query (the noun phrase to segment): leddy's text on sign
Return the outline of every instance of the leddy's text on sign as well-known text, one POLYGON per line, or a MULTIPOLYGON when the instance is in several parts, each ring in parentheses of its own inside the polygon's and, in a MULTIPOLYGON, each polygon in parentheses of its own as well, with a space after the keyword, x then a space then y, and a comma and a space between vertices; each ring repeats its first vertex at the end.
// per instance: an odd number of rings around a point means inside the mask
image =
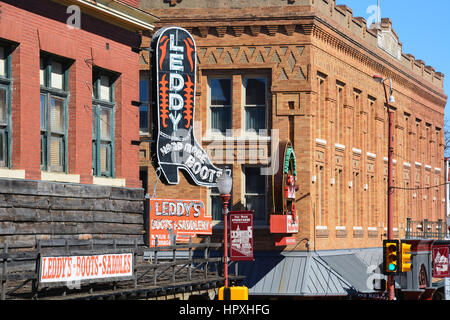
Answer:
POLYGON ((133 275, 133 253, 126 253, 124 254, 113 254, 97 255, 75 256, 41 257, 40 263, 40 273, 39 282, 66 282, 80 280, 97 279, 115 277, 128 277, 133 275))

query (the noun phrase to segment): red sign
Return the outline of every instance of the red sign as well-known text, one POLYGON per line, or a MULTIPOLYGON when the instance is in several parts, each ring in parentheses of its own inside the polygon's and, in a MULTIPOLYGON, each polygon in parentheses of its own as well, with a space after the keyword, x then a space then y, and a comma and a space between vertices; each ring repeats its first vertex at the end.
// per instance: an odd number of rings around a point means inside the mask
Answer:
POLYGON ((298 225, 298 221, 295 216, 289 214, 285 215, 273 214, 270 217, 270 229, 271 233, 297 233, 298 231, 299 226, 298 225))
POLYGON ((236 211, 232 212, 229 212, 230 222, 230 260, 235 261, 254 260, 253 251, 253 211, 236 211))
POLYGON ((282 246, 295 245, 296 243, 296 238, 294 237, 281 237, 275 241, 275 245, 278 246, 282 246))
POLYGON ((448 245, 443 245, 439 246, 433 246, 432 248, 433 266, 433 277, 440 278, 450 277, 449 266, 449 249, 448 245))
POLYGON ((164 199, 150 199, 149 218, 149 246, 154 248, 156 239, 159 246, 165 246, 172 245, 172 239, 176 235, 176 241, 185 242, 189 241, 189 237, 193 237, 199 234, 208 235, 212 235, 212 216, 205 213, 205 206, 203 202, 199 200, 186 200, 164 199))

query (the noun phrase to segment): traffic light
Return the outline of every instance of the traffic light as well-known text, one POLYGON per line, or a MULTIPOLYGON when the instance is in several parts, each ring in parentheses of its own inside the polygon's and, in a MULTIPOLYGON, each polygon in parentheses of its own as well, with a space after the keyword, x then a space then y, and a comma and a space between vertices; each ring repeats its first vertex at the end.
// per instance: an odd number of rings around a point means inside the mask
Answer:
POLYGON ((384 270, 385 274, 391 274, 399 272, 399 241, 397 240, 383 240, 383 254, 384 270))
POLYGON ((400 271, 403 272, 407 272, 411 271, 412 262, 411 261, 412 256, 411 253, 411 249, 412 245, 411 244, 403 243, 402 241, 401 246, 400 271))

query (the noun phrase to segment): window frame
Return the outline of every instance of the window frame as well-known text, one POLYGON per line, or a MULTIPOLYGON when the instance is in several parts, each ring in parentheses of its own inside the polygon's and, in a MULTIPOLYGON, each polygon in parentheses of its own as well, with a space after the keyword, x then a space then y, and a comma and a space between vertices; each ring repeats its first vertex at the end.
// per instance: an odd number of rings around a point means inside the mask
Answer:
POLYGON ((208 126, 208 130, 212 136, 218 136, 223 137, 227 136, 227 131, 233 129, 233 75, 216 75, 212 76, 207 76, 207 112, 208 126), (230 105, 212 105, 212 89, 210 84, 210 80, 230 80, 230 90, 229 94, 230 100, 230 105), (213 127, 213 123, 212 114, 211 108, 229 108, 230 116, 230 127, 225 129, 225 132, 213 127))
POLYGON ((145 70, 141 70, 139 74, 139 103, 140 101, 139 110, 139 131, 141 136, 145 136, 149 135, 152 130, 151 125, 152 127, 150 116, 150 84, 151 84, 149 72, 145 70), (141 126, 142 119, 141 114, 145 111, 143 111, 146 106, 147 117, 146 115, 146 124, 147 124, 146 128, 142 127, 141 126), (141 82, 147 82, 146 86, 146 90, 147 100, 143 100, 143 93, 141 89, 141 82))
MULTIPOLYGON (((222 222, 222 224, 224 220, 223 217, 223 212, 221 212, 220 217, 220 219, 215 219, 212 205, 213 203, 212 197, 219 197, 221 205, 222 203, 220 197, 220 192, 219 194, 218 189, 219 188, 216 187, 212 188, 208 188, 208 204, 207 206, 208 210, 211 214, 213 221, 214 222, 219 223, 217 222, 222 222), (216 193, 214 189, 217 189, 216 193)), ((224 169, 232 171, 231 172, 231 177, 233 177, 233 168, 232 164, 215 164, 217 168, 224 169)), ((231 192, 231 197, 229 201, 229 206, 228 204, 229 211, 232 207, 233 201, 233 192, 231 192)))
POLYGON ((5 89, 5 122, 2 124, 0 124, 0 134, 4 136, 2 140, 3 144, 2 148, 3 152, 2 156, 4 160, 0 162, 0 167, 10 169, 12 166, 11 158, 12 136, 12 81, 12 77, 11 54, 13 49, 11 45, 1 42, 0 43, 0 47, 2 47, 4 52, 4 65, 5 75, 0 75, 0 88, 5 89))
POLYGON ((345 83, 342 82, 338 80, 336 80, 336 115, 335 113, 336 121, 336 139, 337 143, 342 143, 344 139, 345 135, 345 127, 344 122, 345 112, 344 108, 345 102, 345 83))
POLYGON ((269 127, 269 114, 268 110, 269 102, 268 100, 269 96, 269 87, 268 89, 269 80, 268 76, 262 74, 242 73, 241 77, 242 85, 241 95, 242 99, 241 101, 242 109, 241 120, 242 118, 242 128, 244 135, 249 136, 259 136, 262 130, 262 136, 266 134, 269 127), (264 98, 265 104, 263 105, 258 104, 252 105, 246 103, 247 83, 246 85, 248 79, 263 79, 265 82, 265 94, 264 98), (257 130, 247 130, 247 108, 264 108, 265 115, 264 116, 264 128, 260 128, 257 130))
POLYGON ((254 215, 253 220, 255 224, 267 224, 268 218, 268 204, 267 187, 268 185, 267 176, 261 175, 264 179, 264 185, 262 193, 248 193, 246 189, 247 185, 247 179, 248 179, 246 170, 249 168, 261 169, 261 166, 255 165, 244 164, 242 167, 242 200, 243 206, 245 210, 251 210, 248 209, 247 196, 257 196, 255 197, 264 196, 264 215, 263 219, 257 219, 256 212, 254 215))
POLYGON ((93 78, 92 115, 93 119, 92 136, 92 162, 93 176, 102 177, 115 178, 115 113, 116 109, 115 92, 115 82, 118 76, 114 73, 110 71, 98 68, 95 68, 92 73, 93 78), (101 115, 103 110, 107 110, 110 114, 109 135, 109 139, 106 139, 101 136, 101 115), (101 87, 101 76, 105 76, 109 77, 109 100, 101 99, 100 93, 101 87), (110 164, 108 170, 104 171, 101 170, 101 153, 103 144, 105 145, 108 153, 106 161, 110 164))
POLYGON ((317 99, 318 101, 316 109, 315 117, 316 117, 315 121, 316 129, 316 138, 323 139, 326 135, 326 127, 322 124, 326 123, 326 101, 327 97, 326 94, 328 83, 328 76, 318 71, 316 76, 317 84, 317 99))
MULTIPOLYGON (((41 52, 40 57, 44 64, 44 71, 43 84, 40 83, 40 96, 45 96, 44 110, 45 112, 45 125, 43 129, 42 124, 42 113, 40 120, 41 156, 41 164, 40 166, 42 171, 57 172, 61 172, 68 173, 68 108, 70 92, 68 87, 69 69, 69 61, 65 59, 49 54, 41 52), (52 98, 61 99, 63 102, 63 131, 53 131, 51 125, 51 104, 52 98), (55 166, 51 164, 50 156, 51 150, 51 145, 49 142, 53 137, 57 137, 61 139, 63 146, 60 152, 61 165, 55 166), (61 64, 63 72, 62 89, 51 87, 52 67, 52 62, 57 62, 61 64)), ((40 105, 41 110, 42 112, 42 105, 40 105)))

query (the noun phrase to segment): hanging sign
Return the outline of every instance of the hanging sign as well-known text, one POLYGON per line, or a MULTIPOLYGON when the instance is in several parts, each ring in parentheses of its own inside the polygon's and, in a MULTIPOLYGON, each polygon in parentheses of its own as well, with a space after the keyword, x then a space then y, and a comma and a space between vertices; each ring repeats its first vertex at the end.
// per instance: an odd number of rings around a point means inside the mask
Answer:
POLYGON ((163 28, 157 31, 152 38, 151 47, 153 52, 152 59, 152 75, 153 99, 157 104, 154 110, 154 118, 156 122, 154 126, 156 142, 152 144, 152 153, 156 155, 156 166, 161 172, 163 181, 168 184, 178 184, 179 180, 178 172, 181 168, 187 175, 188 180, 195 185, 210 186, 215 186, 217 177, 221 175, 221 170, 212 164, 207 154, 196 140, 194 132, 195 96, 196 78, 196 47, 194 39, 189 32, 182 28, 172 26, 163 28))
POLYGON ((253 249, 253 211, 233 211, 229 212, 230 224, 230 260, 235 261, 254 260, 253 249))
POLYGON ((151 199, 150 198, 149 215, 149 247, 162 246, 174 245, 173 240, 181 242, 187 242, 190 238, 199 234, 208 235, 212 235, 212 216, 205 213, 205 206, 203 202, 199 200, 151 199))
MULTIPOLYGON (((296 159, 293 147, 290 141, 286 140, 279 143, 279 151, 280 167, 278 171, 272 178, 274 192, 273 203, 273 212, 270 217, 270 229, 271 233, 297 233, 299 229, 298 220, 295 207, 296 193, 298 187, 296 184, 297 180, 296 159)), ((290 242, 278 242, 277 245, 284 245, 293 241, 289 238, 290 242)))
POLYGON ((449 262, 449 246, 447 245, 438 245, 432 247, 433 269, 433 277, 440 278, 450 277, 449 262))

